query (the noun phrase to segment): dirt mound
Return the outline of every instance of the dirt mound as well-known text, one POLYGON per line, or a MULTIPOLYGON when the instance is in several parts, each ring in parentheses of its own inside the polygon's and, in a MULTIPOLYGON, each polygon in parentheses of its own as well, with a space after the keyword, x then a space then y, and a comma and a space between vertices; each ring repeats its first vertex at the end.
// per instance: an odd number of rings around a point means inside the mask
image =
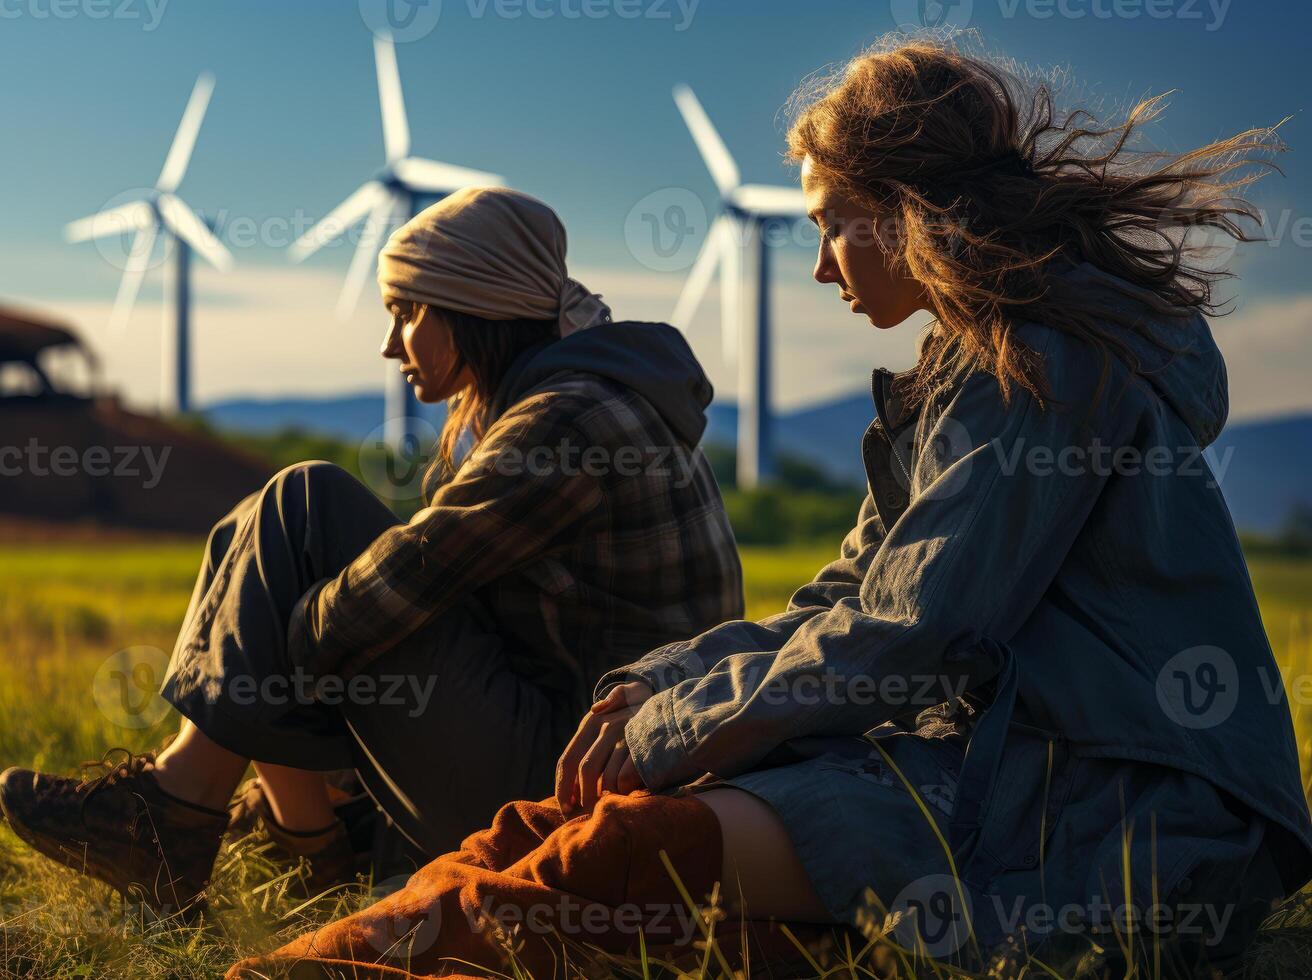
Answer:
POLYGON ((243 496, 261 488, 273 474, 273 466, 208 436, 182 429, 160 418, 133 413, 122 408, 114 399, 47 394, 0 399, 0 517, 31 519, 35 521, 186 533, 204 533, 243 496))

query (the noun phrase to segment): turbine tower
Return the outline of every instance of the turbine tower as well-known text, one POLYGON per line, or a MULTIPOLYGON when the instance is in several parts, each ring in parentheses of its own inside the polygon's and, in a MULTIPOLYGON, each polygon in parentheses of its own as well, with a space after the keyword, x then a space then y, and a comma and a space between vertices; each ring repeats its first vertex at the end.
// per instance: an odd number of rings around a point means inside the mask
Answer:
POLYGON ((193 250, 223 272, 232 267, 233 257, 204 220, 174 193, 185 175, 214 87, 214 76, 204 72, 196 82, 155 186, 141 199, 116 206, 66 225, 65 234, 69 242, 80 242, 134 233, 111 317, 112 336, 122 338, 159 239, 163 239, 165 249, 172 248, 173 273, 165 305, 165 338, 171 325, 174 340, 171 379, 169 356, 163 358, 162 408, 184 413, 190 410, 191 386, 191 301, 190 256, 193 250), (172 405, 168 405, 170 382, 173 390, 172 405))
MULTIPOLYGON (((367 279, 375 269, 377 255, 390 232, 417 213, 420 198, 439 199, 468 186, 501 186, 504 180, 498 175, 410 156, 411 138, 394 46, 390 38, 374 37, 374 49, 386 158, 383 168, 290 246, 292 260, 300 262, 362 220, 364 225, 339 298, 337 314, 346 320, 356 308, 367 279)), ((385 441, 397 452, 407 448, 411 433, 410 414, 414 403, 410 388, 394 364, 387 361, 384 384, 385 408, 385 441)))
POLYGON ((726 362, 738 366, 737 479, 739 487, 752 488, 773 475, 770 342, 771 322, 770 244, 764 233, 767 223, 781 221, 794 222, 807 216, 804 196, 798 188, 743 184, 737 165, 693 91, 684 84, 674 88, 674 100, 720 193, 721 212, 710 228, 672 316, 673 325, 686 329, 718 269, 721 289, 721 334, 726 362))

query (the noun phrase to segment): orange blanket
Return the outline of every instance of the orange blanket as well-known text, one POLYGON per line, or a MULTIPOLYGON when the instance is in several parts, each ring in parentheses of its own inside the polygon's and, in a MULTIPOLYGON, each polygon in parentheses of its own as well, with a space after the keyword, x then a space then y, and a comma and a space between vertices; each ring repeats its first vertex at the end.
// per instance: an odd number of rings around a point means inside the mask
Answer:
MULTIPOLYGON (((501 974, 514 975, 511 962, 536 980, 565 975, 565 962, 577 965, 610 954, 634 954, 642 934, 650 957, 671 959, 696 954, 707 920, 692 911, 659 855, 664 851, 688 897, 705 907, 723 865, 720 827, 714 813, 694 796, 663 796, 641 791, 630 796, 606 795, 592 813, 564 821, 554 799, 506 804, 489 827, 466 838, 459 851, 445 854, 414 874, 402 890, 357 913, 306 934, 268 956, 243 960, 228 970, 228 980, 249 980, 277 976, 388 978, 501 974)), ((722 955, 742 956, 747 941, 766 958, 792 948, 786 936, 768 924, 752 923, 750 930, 720 922, 715 938, 722 955)))

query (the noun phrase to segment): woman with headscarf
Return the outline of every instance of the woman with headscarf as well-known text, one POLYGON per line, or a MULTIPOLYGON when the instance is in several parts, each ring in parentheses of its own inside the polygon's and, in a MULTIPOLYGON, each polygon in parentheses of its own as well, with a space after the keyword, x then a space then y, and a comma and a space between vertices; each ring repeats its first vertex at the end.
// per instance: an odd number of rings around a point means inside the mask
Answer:
POLYGON ((397 361, 421 402, 448 400, 450 412, 425 483, 427 505, 403 524, 371 491, 342 468, 319 460, 287 467, 214 526, 161 693, 183 715, 180 730, 163 751, 107 760, 94 781, 10 768, 0 779, 0 802, 15 832, 33 847, 162 912, 199 909, 229 817, 225 807, 251 760, 258 773, 269 831, 286 850, 308 857, 312 892, 349 876, 351 851, 323 772, 350 768, 412 843, 433 856, 450 849, 508 800, 550 793, 557 757, 588 704, 596 678, 656 646, 690 636, 743 612, 741 568, 716 482, 698 446, 712 389, 681 333, 664 323, 613 322, 605 302, 566 273, 564 227, 549 206, 520 192, 477 188, 455 193, 394 232, 381 254, 378 280, 392 321, 381 353, 397 361))

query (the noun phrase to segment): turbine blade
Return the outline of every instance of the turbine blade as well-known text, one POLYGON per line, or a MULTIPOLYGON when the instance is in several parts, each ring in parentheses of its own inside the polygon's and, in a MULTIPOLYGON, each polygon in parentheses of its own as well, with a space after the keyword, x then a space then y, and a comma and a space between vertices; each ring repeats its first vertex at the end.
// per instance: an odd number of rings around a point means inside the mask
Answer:
POLYGON ((368 276, 373 271, 381 244, 396 219, 396 213, 401 204, 393 195, 384 194, 377 202, 367 219, 340 295, 337 310, 338 317, 343 320, 349 318, 357 306, 368 276))
POLYGON ((712 225, 700 251, 690 271, 671 318, 671 324, 681 330, 687 331, 717 268, 721 267, 724 253, 724 224, 729 220, 721 215, 712 225))
POLYGON ((675 102, 722 196, 727 197, 741 182, 740 172, 729 151, 692 90, 687 85, 679 85, 674 90, 675 102))
POLYGON ((156 185, 158 191, 171 192, 177 188, 185 175, 210 99, 215 84, 214 77, 208 73, 202 73, 196 82, 156 185))
POLYGON ((736 220, 726 219, 724 227, 723 262, 721 268, 721 332, 723 357, 727 365, 739 362, 742 326, 743 292, 743 252, 742 229, 736 220))
POLYGON ((411 157, 397 161, 393 166, 393 173, 408 189, 422 193, 448 193, 466 187, 477 186, 498 187, 504 185, 504 179, 499 175, 424 159, 411 157))
POLYGON ((157 226, 152 224, 139 230, 134 237, 116 298, 110 321, 111 334, 117 339, 121 337, 129 320, 150 260, 157 235, 157 226))
POLYGON ((746 211, 768 217, 781 217, 806 218, 807 210, 804 195, 800 189, 782 186, 745 185, 736 189, 730 196, 731 202, 746 211))
POLYGON ((400 77, 393 43, 390 38, 382 38, 375 35, 374 41, 376 68, 387 162, 392 163, 407 157, 410 151, 411 138, 404 103, 400 77))
POLYGON ((375 181, 370 181, 360 187, 306 232, 289 247, 289 254, 293 261, 300 262, 334 239, 340 237, 345 231, 372 211, 386 194, 382 185, 375 181))
POLYGON ((158 204, 163 221, 167 228, 215 267, 227 272, 233 264, 233 256, 198 215, 186 204, 174 195, 166 194, 160 197, 158 204))
POLYGON ((150 205, 143 201, 136 201, 105 210, 97 214, 71 222, 65 228, 65 237, 70 242, 80 242, 124 234, 133 231, 138 231, 154 222, 154 214, 150 205))

